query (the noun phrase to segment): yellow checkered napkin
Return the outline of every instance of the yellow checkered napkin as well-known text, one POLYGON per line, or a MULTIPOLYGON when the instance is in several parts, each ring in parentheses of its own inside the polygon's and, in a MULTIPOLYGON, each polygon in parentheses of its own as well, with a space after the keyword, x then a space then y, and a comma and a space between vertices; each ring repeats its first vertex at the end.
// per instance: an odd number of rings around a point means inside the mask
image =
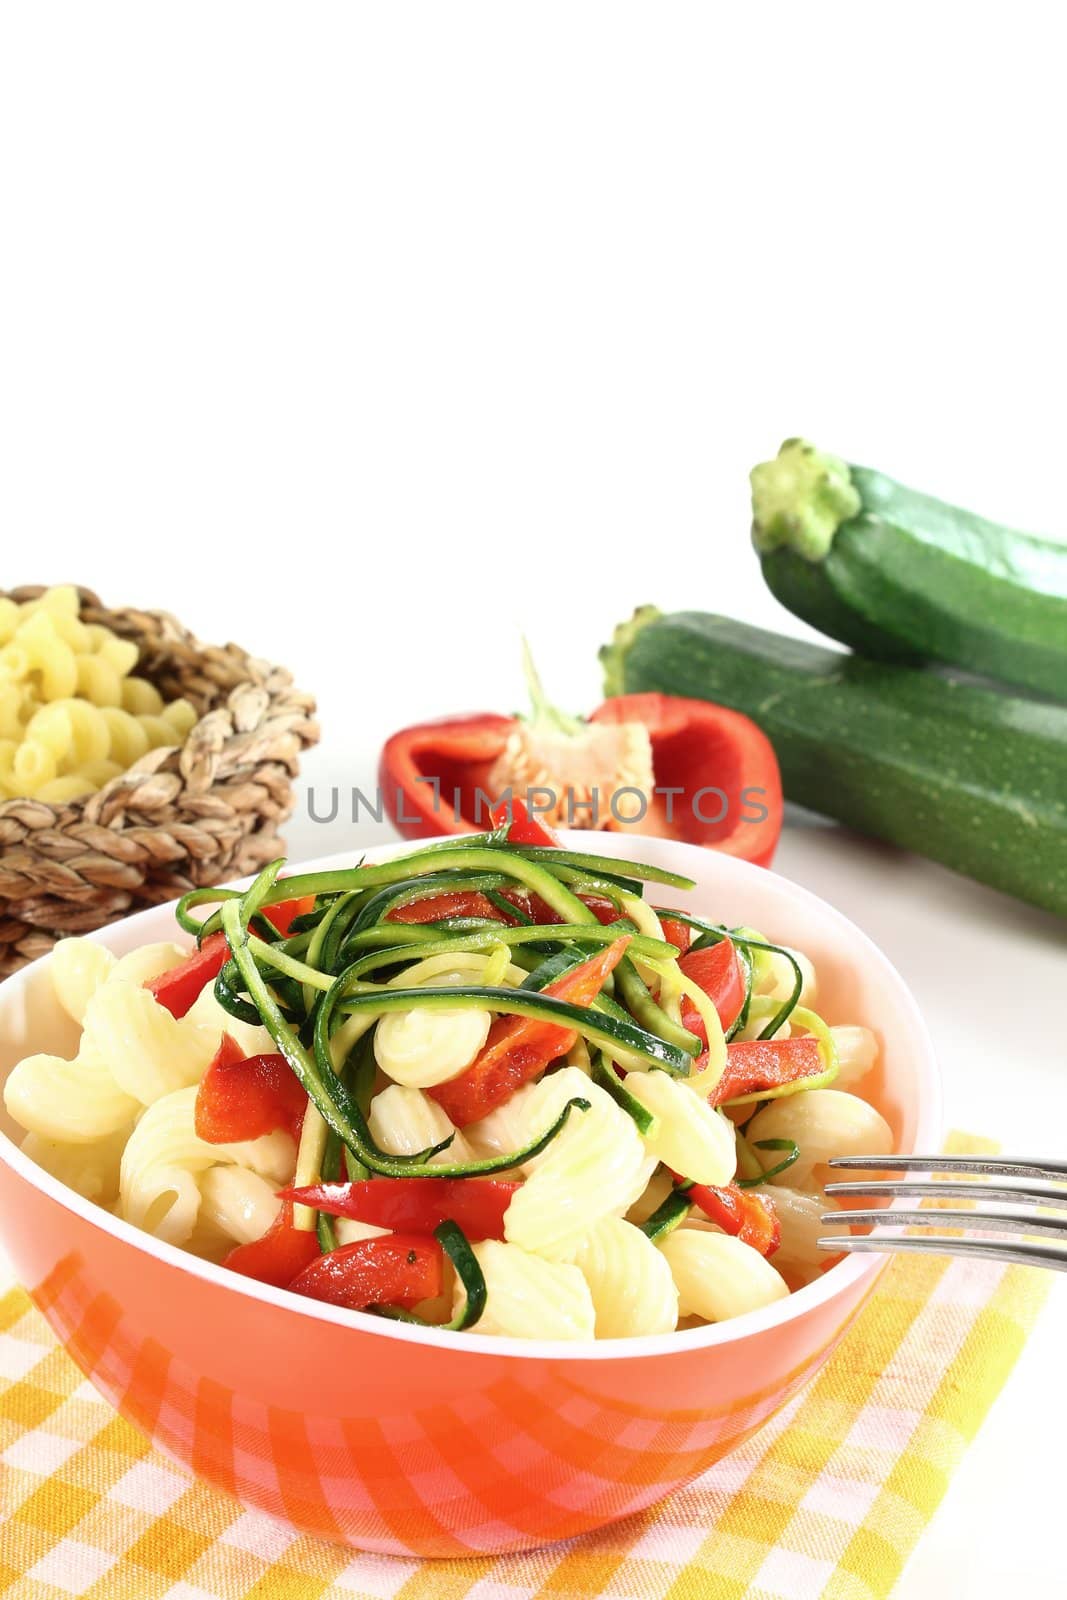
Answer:
POLYGON ((196 1482, 156 1452, 83 1381, 21 1289, 0 1299, 0 1592, 14 1600, 60 1600, 74 1594, 97 1600, 527 1600, 867 1600, 888 1595, 951 1474, 1010 1371, 1047 1293, 1047 1276, 1033 1270, 920 1256, 894 1258, 849 1336, 813 1384, 756 1435, 700 1479, 650 1511, 608 1530, 531 1554, 434 1563, 367 1555, 299 1536, 196 1482))

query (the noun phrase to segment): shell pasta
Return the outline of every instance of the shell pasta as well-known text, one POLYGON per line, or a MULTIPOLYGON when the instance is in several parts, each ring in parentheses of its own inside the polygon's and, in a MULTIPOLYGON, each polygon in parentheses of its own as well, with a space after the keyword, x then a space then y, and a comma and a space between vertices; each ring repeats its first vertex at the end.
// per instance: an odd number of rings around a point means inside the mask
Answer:
MULTIPOLYGON (((141 1230, 283 1290, 440 1329, 507 1338, 579 1341, 656 1336, 761 1310, 815 1279, 835 1259, 822 1250, 825 1164, 833 1156, 891 1153, 893 1131, 861 1091, 878 1064, 878 1037, 861 1022, 815 1011, 825 987, 809 954, 693 914, 657 908, 658 893, 691 886, 659 869, 576 854, 518 848, 500 831, 446 848, 435 845, 383 863, 282 880, 275 862, 242 894, 198 888, 179 902, 177 938, 115 955, 91 939, 61 939, 48 964, 58 1007, 82 1030, 72 1056, 31 1055, 10 1073, 6 1109, 26 1131, 25 1152, 58 1179, 141 1230)), ((134 690, 128 657, 62 607, 21 618, 0 607, 0 647, 25 654, 58 640, 48 682, 64 688, 72 655, 77 684, 94 686, 111 743, 130 732, 120 718, 160 719, 168 713, 134 690), (89 650, 99 666, 86 673, 76 663, 89 650)), ((83 718, 81 757, 101 760, 83 718)))

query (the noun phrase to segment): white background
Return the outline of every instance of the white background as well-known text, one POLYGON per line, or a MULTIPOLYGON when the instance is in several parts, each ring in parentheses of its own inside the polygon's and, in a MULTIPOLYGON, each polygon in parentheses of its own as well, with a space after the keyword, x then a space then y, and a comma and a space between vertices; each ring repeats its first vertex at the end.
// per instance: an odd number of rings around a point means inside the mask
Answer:
MULTIPOLYGON (((320 700, 325 741, 305 769, 311 781, 369 784, 383 735, 431 713, 519 704, 518 628, 528 633, 550 688, 573 710, 599 699, 595 648, 638 601, 707 608, 802 633, 764 591, 747 540, 746 470, 794 432, 1007 521, 1063 534, 1063 59, 1045 6, 388 6, 10 6, 0 17, 0 583, 76 580, 114 601, 169 607, 201 633, 285 661, 320 700)), ((778 865, 852 914, 903 968, 926 1011, 944 1064, 951 1122, 1000 1137, 1008 1148, 1064 1152, 1067 1115, 1063 1028, 1064 924, 837 830, 793 825, 778 865)), ((1052 1471, 1067 1311, 1059 1295, 900 1584, 901 1596, 995 1596, 1026 1583, 1057 1589, 1061 1475, 1052 1471)), ((296 855, 368 840, 377 830, 316 827, 303 818, 290 831, 296 855)))

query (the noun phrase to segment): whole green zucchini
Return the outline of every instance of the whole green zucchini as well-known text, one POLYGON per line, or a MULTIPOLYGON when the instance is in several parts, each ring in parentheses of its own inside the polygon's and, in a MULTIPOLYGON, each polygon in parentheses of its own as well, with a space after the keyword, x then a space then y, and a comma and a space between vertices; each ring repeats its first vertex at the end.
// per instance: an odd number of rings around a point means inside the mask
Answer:
POLYGON ((1067 914, 1067 709, 931 673, 843 654, 717 616, 689 612, 666 616, 643 607, 601 652, 608 694, 657 691, 717 702, 747 714, 768 734, 778 755, 786 798, 874 836, 914 851, 994 887, 1060 914, 1067 914))
POLYGON ((752 471, 753 538, 769 588, 789 610, 824 633, 873 658, 942 662, 1067 701, 1067 545, 1018 533, 907 488, 875 471, 848 465, 800 440, 787 440, 776 458, 752 471))

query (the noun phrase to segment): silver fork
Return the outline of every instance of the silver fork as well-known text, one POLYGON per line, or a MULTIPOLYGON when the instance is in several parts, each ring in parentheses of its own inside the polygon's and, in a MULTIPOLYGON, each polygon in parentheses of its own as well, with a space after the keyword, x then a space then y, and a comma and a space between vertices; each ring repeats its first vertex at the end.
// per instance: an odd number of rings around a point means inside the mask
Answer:
POLYGON ((862 1235, 841 1234, 817 1239, 818 1248, 838 1253, 921 1252, 945 1254, 1067 1271, 1067 1161, 947 1156, 855 1156, 830 1159, 834 1169, 926 1173, 927 1178, 837 1182, 825 1185, 826 1197, 923 1200, 968 1199, 981 1209, 899 1208, 848 1209, 822 1215, 823 1225, 875 1227, 875 1232, 862 1235), (933 1232, 916 1235, 886 1230, 915 1226, 927 1229, 967 1228, 968 1236, 947 1236, 933 1232), (955 1174, 984 1181, 942 1181, 933 1174, 955 1174), (997 1235, 1036 1235, 1040 1238, 1001 1238, 997 1235), (1056 1211, 1056 1216, 1034 1215, 1038 1211, 1056 1211))

